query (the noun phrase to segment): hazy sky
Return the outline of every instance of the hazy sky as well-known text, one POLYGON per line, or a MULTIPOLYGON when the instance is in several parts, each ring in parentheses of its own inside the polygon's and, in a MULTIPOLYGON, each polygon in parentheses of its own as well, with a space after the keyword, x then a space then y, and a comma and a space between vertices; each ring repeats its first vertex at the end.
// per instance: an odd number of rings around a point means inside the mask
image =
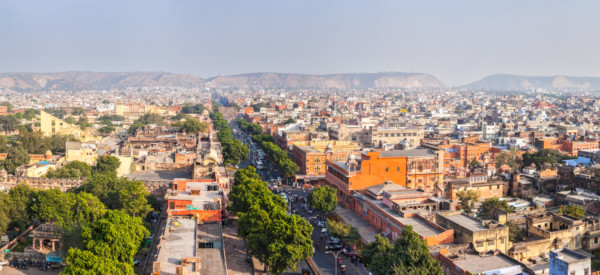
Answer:
POLYGON ((0 72, 46 72, 84 70, 91 71, 161 71, 192 74, 202 77, 253 72, 280 72, 321 74, 351 72, 409 71, 430 73, 449 85, 460 85, 475 81, 489 74, 500 73, 535 75, 549 75, 600 76, 600 1, 490 1, 415 1, 285 0, 260 1, 252 0, 236 1, 216 0, 130 1, 0 0, 0 72))

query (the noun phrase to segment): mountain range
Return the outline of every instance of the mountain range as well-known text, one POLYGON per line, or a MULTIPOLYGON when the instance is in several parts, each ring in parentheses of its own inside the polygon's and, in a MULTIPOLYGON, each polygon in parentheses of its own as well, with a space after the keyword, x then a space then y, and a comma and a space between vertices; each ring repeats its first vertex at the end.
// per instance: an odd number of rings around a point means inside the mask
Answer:
MULTIPOLYGON (((113 89, 133 87, 182 87, 191 88, 195 87, 220 88, 293 88, 341 89, 392 88, 420 89, 431 88, 443 88, 447 86, 433 75, 422 73, 405 73, 395 72, 373 73, 357 73, 318 75, 278 73, 254 73, 235 75, 223 75, 207 78, 202 78, 187 74, 178 74, 159 72, 60 72, 56 73, 0 73, 0 88, 26 92, 61 90, 77 91, 95 89, 113 89)), ((600 90, 600 77, 544 76, 526 76, 500 74, 488 76, 478 81, 459 87, 460 88, 483 90, 527 90, 531 89, 564 90, 584 89, 591 90, 600 90)))

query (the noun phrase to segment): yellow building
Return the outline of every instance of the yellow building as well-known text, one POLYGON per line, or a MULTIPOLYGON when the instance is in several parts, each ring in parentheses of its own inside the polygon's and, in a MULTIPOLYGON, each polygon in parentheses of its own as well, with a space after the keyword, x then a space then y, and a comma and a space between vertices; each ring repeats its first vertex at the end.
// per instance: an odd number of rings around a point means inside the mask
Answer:
POLYGON ((97 149, 97 144, 90 142, 66 142, 66 161, 71 162, 76 160, 79 161, 84 162, 90 165, 95 165, 98 156, 97 149))
POLYGON ((83 130, 77 125, 70 124, 42 110, 40 116, 40 129, 44 134, 48 136, 56 134, 67 135, 72 135, 75 137, 84 141, 89 140, 97 140, 97 137, 92 133, 92 129, 90 128, 83 130))
POLYGON ((148 113, 154 113, 158 114, 162 116, 172 116, 176 115, 176 111, 154 105, 147 105, 140 103, 134 103, 130 102, 125 104, 120 103, 115 106, 115 113, 118 115, 123 116, 127 118, 136 118, 148 113))

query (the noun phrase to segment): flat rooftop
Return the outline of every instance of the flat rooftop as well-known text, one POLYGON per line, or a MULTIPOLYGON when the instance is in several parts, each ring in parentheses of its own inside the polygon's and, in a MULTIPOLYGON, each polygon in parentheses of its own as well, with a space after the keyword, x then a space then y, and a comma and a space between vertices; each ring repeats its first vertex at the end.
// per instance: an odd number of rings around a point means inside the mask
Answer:
POLYGON ((411 149, 409 150, 397 150, 383 151, 380 153, 380 157, 383 158, 404 157, 432 157, 436 155, 433 153, 428 149, 411 149))
POLYGON ((465 215, 460 214, 458 215, 454 215, 442 216, 445 218, 465 228, 474 232, 485 230, 488 230, 489 228, 481 224, 481 222, 465 215))
MULTIPOLYGON (((170 232, 167 240, 163 244, 164 253, 165 257, 161 261, 161 274, 168 275, 176 275, 176 266, 181 265, 181 259, 183 258, 196 256, 195 252, 196 250, 196 245, 194 241, 196 232, 196 224, 195 220, 187 219, 177 219, 180 224, 178 228, 170 232)), ((191 265, 187 265, 186 268, 188 273, 193 271, 191 265)), ((207 272, 202 274, 208 274, 207 272)))
POLYGON ((578 253, 572 252, 568 250, 564 250, 557 251, 553 251, 553 252, 557 253, 557 258, 562 261, 569 263, 571 263, 579 261, 588 258, 587 256, 582 255, 578 253))
POLYGON ((200 274, 213 274, 218 275, 223 274, 227 274, 226 270, 225 257, 223 249, 222 228, 220 224, 212 223, 208 224, 198 224, 197 227, 196 239, 197 243, 213 243, 213 248, 196 248, 196 255, 201 258, 201 263, 200 274))
MULTIPOLYGON (((465 255, 453 260, 454 264, 462 269, 467 271, 473 274, 485 273, 490 271, 494 271, 519 265, 521 264, 519 262, 507 256, 501 254, 495 255, 490 255, 482 256, 470 254, 465 254, 465 255)), ((516 271, 513 273, 507 273, 503 272, 502 275, 510 275, 521 274, 521 272, 516 271)))
POLYGON ((426 222, 420 218, 412 217, 406 218, 401 216, 401 215, 389 208, 380 201, 369 198, 364 198, 377 207, 379 210, 387 213, 401 223, 405 225, 411 225, 414 231, 420 235, 424 237, 435 236, 443 232, 437 228, 430 225, 426 222))

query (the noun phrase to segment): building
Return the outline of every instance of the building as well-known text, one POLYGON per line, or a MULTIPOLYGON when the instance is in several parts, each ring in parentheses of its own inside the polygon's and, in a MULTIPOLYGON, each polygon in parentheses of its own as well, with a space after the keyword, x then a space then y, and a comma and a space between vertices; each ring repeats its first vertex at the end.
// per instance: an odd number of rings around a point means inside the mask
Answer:
POLYGON ((523 274, 523 264, 503 253, 495 252, 491 253, 455 253, 451 255, 438 254, 438 259, 445 275, 459 275, 482 274, 490 275, 494 274, 503 275, 514 275, 523 274))
POLYGON ((401 186, 416 189, 420 189, 430 192, 441 192, 441 184, 443 181, 443 176, 441 166, 443 156, 436 152, 426 149, 413 149, 411 150, 373 151, 362 152, 358 159, 354 154, 350 154, 345 162, 341 161, 326 161, 327 168, 326 179, 327 183, 337 189, 339 200, 347 206, 352 205, 351 190, 362 190, 389 180, 401 186))
POLYGON ((481 220, 453 211, 448 212, 440 212, 436 213, 436 223, 445 228, 454 230, 454 242, 460 244, 471 244, 477 253, 497 250, 505 254, 509 249, 509 231, 508 226, 489 220, 481 220))
POLYGON ((311 182, 325 182, 326 166, 326 160, 337 161, 343 161, 347 159, 349 155, 358 153, 360 148, 356 144, 345 141, 307 141, 305 142, 296 142, 292 147, 291 153, 292 155, 291 160, 299 167, 299 171, 296 176, 296 181, 300 180, 306 183, 311 182))
POLYGON ((65 151, 66 155, 66 161, 69 162, 76 161, 80 161, 88 164, 93 166, 96 162, 96 160, 99 156, 98 151, 98 144, 95 142, 66 142, 66 147, 65 151))
POLYGON ((438 209, 438 204, 429 200, 429 194, 419 190, 408 189, 388 181, 382 184, 367 188, 363 195, 355 191, 353 195, 356 199, 354 210, 364 219, 394 241, 400 236, 403 228, 407 225, 411 225, 416 233, 430 246, 442 244, 452 243, 454 231, 446 229, 426 219, 412 210, 421 210, 430 212, 438 209))
POLYGON ((77 138, 83 141, 90 140, 97 140, 98 138, 92 132, 92 128, 87 128, 86 130, 82 130, 79 126, 68 123, 42 110, 40 112, 40 129, 46 136, 50 136, 55 134, 68 135, 72 135, 77 138))
POLYGON ((549 255, 550 273, 552 275, 590 275, 591 267, 591 258, 587 256, 568 249, 562 249, 550 251, 549 255))
POLYGON ((459 201, 457 194, 460 191, 472 190, 479 194, 479 200, 482 201, 491 198, 503 198, 506 194, 506 188, 509 183, 504 181, 498 177, 489 177, 484 172, 479 174, 473 174, 468 177, 464 178, 445 179, 444 183, 446 192, 444 194, 445 197, 454 201, 459 201))

